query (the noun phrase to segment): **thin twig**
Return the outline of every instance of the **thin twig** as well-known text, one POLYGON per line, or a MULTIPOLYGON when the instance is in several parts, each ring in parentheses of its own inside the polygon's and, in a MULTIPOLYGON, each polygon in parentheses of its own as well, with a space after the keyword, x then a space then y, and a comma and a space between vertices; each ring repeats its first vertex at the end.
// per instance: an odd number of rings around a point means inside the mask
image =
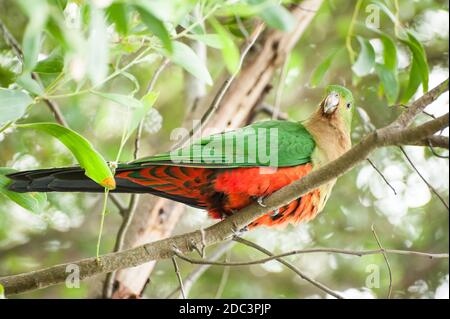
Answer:
POLYGON ((265 263, 280 258, 299 254, 320 253, 331 253, 356 256, 360 257, 368 255, 373 255, 386 253, 391 254, 407 255, 425 257, 430 259, 449 258, 449 253, 432 253, 404 250, 386 249, 356 250, 332 248, 312 248, 310 249, 294 250, 265 258, 250 261, 238 262, 220 262, 208 260, 191 258, 181 254, 177 251, 174 252, 175 255, 184 260, 194 264, 205 264, 219 266, 245 266, 265 263))
POLYGON ((371 230, 379 247, 383 252, 383 256, 387 266, 389 274, 389 287, 387 296, 387 300, 391 298, 393 283, 392 272, 390 263, 384 248, 383 247, 375 230, 375 228, 373 224, 372 223, 371 230))
POLYGON ((297 274, 303 279, 309 282, 318 288, 327 293, 333 296, 338 299, 344 299, 344 297, 334 291, 323 284, 313 279, 306 275, 291 263, 275 255, 269 251, 257 244, 248 240, 239 237, 235 237, 234 240, 238 242, 258 250, 263 253, 267 255, 281 263, 293 271, 297 274))
POLYGON ((420 172, 410 158, 402 146, 399 146, 400 149, 403 154, 411 166, 416 172, 422 180, 428 187, 439 199, 446 208, 448 210, 449 210, 449 206, 448 205, 445 201, 444 199, 437 191, 426 179, 420 172))
MULTIPOLYGON (((261 103, 254 109, 255 113, 260 112, 264 113, 271 116, 273 118, 274 118, 275 112, 275 108, 272 106, 266 103, 261 103)), ((275 118, 279 120, 288 120, 288 116, 287 113, 282 112, 278 111, 275 118)))
MULTIPOLYGON (((222 295, 229 277, 230 272, 231 268, 226 266, 227 267, 224 267, 220 282, 218 288, 214 297, 214 299, 218 299, 221 298, 222 295)), ((230 259, 231 251, 230 249, 227 253, 227 255, 225 261, 227 261, 230 259)))
POLYGON ((183 299, 186 299, 186 294, 184 288, 183 282, 179 269, 178 265, 176 261, 176 257, 174 255, 172 258, 172 263, 173 261, 174 268, 179 284, 181 290, 181 294, 183 299))
POLYGON ((119 211, 119 214, 123 216, 127 209, 127 207, 125 207, 119 198, 114 193, 110 193, 109 196, 114 205, 116 206, 119 211))
MULTIPOLYGON (((192 287, 195 283, 210 267, 210 265, 200 265, 192 271, 189 275, 184 278, 184 283, 185 293, 188 298, 190 291, 192 287)), ((222 245, 210 255, 210 260, 216 261, 233 247, 235 243, 232 241, 228 241, 222 245)), ((171 298, 181 290, 180 286, 169 294, 166 298, 167 299, 171 298)))
POLYGON ((433 135, 419 141, 414 141, 416 142, 409 144, 412 146, 428 146, 431 144, 433 148, 439 147, 444 149, 449 150, 449 137, 440 135, 433 135))
POLYGON ((438 154, 434 149, 434 148, 430 139, 427 139, 427 141, 429 148, 433 155, 439 158, 446 159, 450 158, 449 157, 448 155, 446 156, 438 154))
MULTIPOLYGON (((410 106, 406 104, 395 104, 397 105, 393 105, 389 107, 401 107, 405 109, 408 109, 410 106)), ((427 116, 433 119, 436 119, 436 116, 424 110, 422 110, 422 113, 427 116)))
POLYGON ((384 175, 370 159, 371 158, 367 158, 367 160, 374 169, 380 176, 389 187, 391 188, 395 195, 397 195, 397 193, 395 189, 386 178, 384 175))
POLYGON ((244 37, 246 39, 250 38, 249 37, 249 33, 245 27, 239 15, 235 15, 235 18, 238 26, 241 33, 244 37))
POLYGON ((287 73, 288 66, 290 58, 290 56, 288 56, 285 60, 283 64, 283 66, 281 70, 279 80, 277 86, 275 95, 275 99, 272 117, 272 119, 277 119, 280 112, 281 107, 281 103, 285 81, 287 73))

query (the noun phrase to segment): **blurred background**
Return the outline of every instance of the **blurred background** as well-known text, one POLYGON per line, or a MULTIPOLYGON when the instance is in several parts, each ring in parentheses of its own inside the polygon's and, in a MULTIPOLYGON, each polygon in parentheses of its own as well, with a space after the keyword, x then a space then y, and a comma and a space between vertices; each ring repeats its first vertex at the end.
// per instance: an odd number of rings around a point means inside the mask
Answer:
MULTIPOLYGON (((118 151, 127 109, 113 101, 91 93, 74 94, 100 82, 101 92, 143 95, 148 82, 163 59, 164 42, 147 30, 134 12, 129 12, 127 31, 118 29, 111 7, 121 1, 22 1, 0 0, 0 19, 18 43, 27 45, 27 37, 34 37, 28 25, 40 22, 30 16, 30 10, 36 17, 51 12, 55 22, 46 25, 39 40, 37 63, 29 69, 38 72, 46 90, 50 87, 70 128, 87 138, 106 160, 114 160, 118 151), (120 75, 104 82, 107 76, 131 60, 144 41, 155 47, 120 75), (95 54, 101 59, 103 43, 106 48, 104 67, 91 63, 90 55, 95 54), (100 19, 93 12, 101 12, 100 19)), ((243 236, 276 253, 305 248, 326 247, 353 249, 374 249, 378 247, 371 230, 372 223, 385 248, 438 252, 448 252, 448 211, 407 162, 398 147, 378 149, 370 158, 396 191, 396 195, 369 163, 364 163, 339 179, 325 210, 311 223, 277 229, 259 228, 243 236)), ((275 73, 272 80, 273 88, 265 98, 266 104, 277 105, 293 120, 303 120, 312 112, 320 100, 325 86, 332 83, 345 85, 352 90, 364 122, 359 115, 354 120, 353 141, 357 142, 373 127, 382 127, 395 119, 403 109, 392 104, 399 104, 410 79, 413 60, 407 43, 400 41, 394 23, 382 9, 379 24, 380 30, 394 39, 397 59, 396 69, 401 95, 388 97, 374 68, 359 74, 355 67, 361 51, 357 36, 369 42, 379 64, 387 61, 379 35, 365 27, 370 1, 364 1, 355 19, 351 41, 355 54, 354 61, 350 58, 346 41, 357 1, 326 0, 281 67, 275 73), (332 58, 323 75, 316 70, 331 54, 332 58)), ((0 276, 24 272, 95 255, 103 198, 97 194, 49 193, 41 212, 31 212, 0 194, 0 276)), ((325 298, 329 297, 274 260, 260 265, 236 267, 210 267, 193 285, 190 298, 325 298)), ((287 258, 311 277, 350 298, 385 298, 389 287, 389 273, 382 255, 360 257, 322 253, 292 256, 287 258), (375 266, 379 271, 380 287, 367 287, 366 281, 375 266)), ((448 79, 448 0, 401 1, 381 1, 422 44, 428 64, 429 89, 448 79)), ((187 75, 182 63, 169 63, 152 90, 160 95, 145 117, 140 155, 151 155, 168 149, 172 130, 182 125, 186 110, 187 75)), ((193 11, 200 3, 203 16, 217 5, 221 6, 210 15, 224 28, 214 28, 214 23, 205 23, 206 34, 220 34, 223 30, 237 48, 245 41, 237 20, 250 29, 261 14, 261 1, 202 1, 176 0, 171 5, 161 6, 155 17, 167 16, 166 27, 173 38, 180 24, 185 30, 194 19, 193 11)), ((72 165, 76 163, 72 154, 56 139, 37 131, 17 129, 12 125, 0 133, 0 167, 11 167, 19 170, 72 165)), ((413 256, 389 255, 393 281, 393 298, 448 298, 449 272, 448 259, 431 259, 413 256)), ((428 147, 408 146, 404 148, 421 173, 448 202, 448 158, 435 157, 428 147)), ((0 87, 28 89, 18 79, 26 70, 3 36, 0 40, 0 87)), ((165 298, 178 284, 171 260, 157 262, 142 298, 165 298)), ((90 298, 98 277, 81 282, 80 288, 68 288, 63 284, 9 298, 90 298)), ((221 40, 216 36, 208 40, 206 66, 213 80, 217 81, 233 60, 213 42, 221 40)), ((121 218, 113 204, 109 202, 101 249, 104 254, 113 249, 121 218)), ((215 223, 202 211, 188 208, 176 226, 175 233, 180 234, 215 223)), ((55 121, 53 115, 42 101, 37 100, 17 122, 24 123, 55 121)), ((263 254, 236 243, 225 255, 231 262, 261 258, 263 254)), ((448 112, 448 91, 425 110, 436 117, 448 112)), ((120 160, 132 159, 133 143, 129 141, 123 150, 120 160)), ((179 261, 182 276, 186 276, 197 266, 179 261)), ((421 96, 423 83, 413 88, 411 100, 421 96)), ((254 120, 264 120, 270 116, 259 113, 254 120)), ((448 150, 436 149, 439 154, 448 155, 448 150)), ((418 122, 427 120, 427 115, 420 115, 418 122)), ((127 194, 120 199, 126 202, 127 194)))

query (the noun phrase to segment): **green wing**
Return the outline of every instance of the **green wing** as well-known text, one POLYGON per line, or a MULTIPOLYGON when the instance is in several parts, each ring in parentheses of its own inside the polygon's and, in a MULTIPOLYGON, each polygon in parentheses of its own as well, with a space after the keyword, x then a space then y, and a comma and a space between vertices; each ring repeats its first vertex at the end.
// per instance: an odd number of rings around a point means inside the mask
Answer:
POLYGON ((210 167, 250 167, 265 166, 282 167, 300 165, 310 162, 315 143, 312 137, 303 125, 297 122, 281 121, 262 121, 240 129, 209 136, 194 142, 190 145, 170 152, 144 158, 128 163, 132 165, 159 164, 187 166, 210 167))

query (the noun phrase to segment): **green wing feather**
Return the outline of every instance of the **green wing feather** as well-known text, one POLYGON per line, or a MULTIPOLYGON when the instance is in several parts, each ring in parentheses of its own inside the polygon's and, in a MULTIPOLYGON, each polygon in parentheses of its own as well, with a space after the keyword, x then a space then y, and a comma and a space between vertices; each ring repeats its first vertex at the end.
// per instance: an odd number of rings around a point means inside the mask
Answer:
POLYGON ((135 167, 137 163, 141 166, 160 164, 186 166, 211 167, 221 167, 225 168, 267 166, 283 167, 301 165, 311 161, 311 155, 315 147, 315 143, 313 138, 303 125, 297 122, 271 120, 256 123, 240 129, 209 136, 194 142, 190 145, 170 152, 143 158, 127 164, 135 167))

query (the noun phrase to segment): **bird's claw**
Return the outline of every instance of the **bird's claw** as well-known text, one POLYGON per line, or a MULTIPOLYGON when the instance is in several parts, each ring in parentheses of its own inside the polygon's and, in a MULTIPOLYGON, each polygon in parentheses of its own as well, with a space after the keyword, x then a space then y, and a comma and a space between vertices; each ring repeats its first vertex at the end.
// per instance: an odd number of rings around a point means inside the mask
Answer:
POLYGON ((232 230, 233 234, 233 237, 239 237, 247 231, 249 230, 248 227, 249 226, 246 226, 238 230, 234 230, 234 229, 232 230))
POLYGON ((264 198, 265 197, 261 196, 257 198, 257 203, 262 207, 266 207, 266 206, 263 202, 264 198))

